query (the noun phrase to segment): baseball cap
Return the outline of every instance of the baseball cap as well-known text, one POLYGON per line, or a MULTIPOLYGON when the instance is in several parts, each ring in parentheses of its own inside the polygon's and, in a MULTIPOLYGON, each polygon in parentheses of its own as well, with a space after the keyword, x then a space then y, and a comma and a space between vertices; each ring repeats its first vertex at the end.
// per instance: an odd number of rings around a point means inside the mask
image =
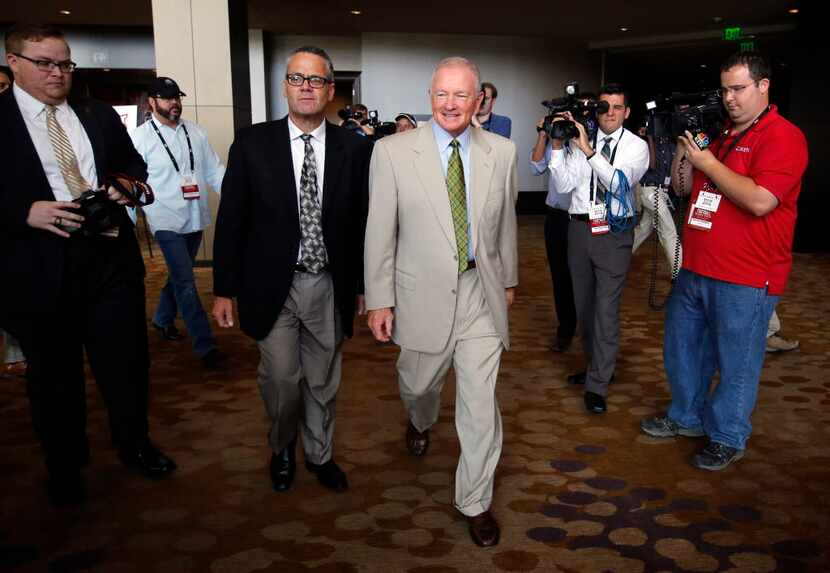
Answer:
POLYGON ((173 98, 187 95, 179 89, 178 84, 171 78, 162 76, 155 78, 148 88, 148 97, 173 98))
POLYGON ((418 127, 418 123, 414 116, 411 114, 404 112, 402 112, 397 115, 396 115, 395 119, 396 123, 399 119, 404 118, 408 120, 413 126, 414 127, 418 127))

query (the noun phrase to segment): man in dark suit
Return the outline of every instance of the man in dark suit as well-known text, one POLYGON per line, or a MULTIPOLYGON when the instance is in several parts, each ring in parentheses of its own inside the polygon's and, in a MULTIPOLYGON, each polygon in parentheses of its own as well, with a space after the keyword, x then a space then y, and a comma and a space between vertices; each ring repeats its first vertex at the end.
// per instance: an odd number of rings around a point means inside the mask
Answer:
POLYGON ((295 447, 299 424, 307 468, 328 488, 340 492, 348 488, 346 476, 332 459, 332 448, 336 394, 341 378, 341 347, 343 336, 351 336, 355 306, 363 313, 362 254, 368 198, 368 167, 371 145, 367 140, 325 121, 325 106, 334 96, 333 65, 325 51, 314 47, 301 47, 289 57, 283 88, 289 107, 288 117, 239 130, 230 150, 217 221, 214 248, 214 316, 221 327, 233 326, 233 298, 237 300, 241 329, 257 341, 260 352, 259 386, 271 423, 268 440, 272 450, 270 472, 275 491, 285 491, 292 485, 295 474, 295 447))
MULTIPOLYGON (((80 231, 83 218, 73 200, 86 190, 102 188, 106 177, 118 173, 144 181, 147 167, 132 145, 121 120, 111 107, 94 101, 66 104, 75 65, 70 59, 70 49, 59 30, 31 26, 11 29, 5 37, 6 57, 15 77, 15 86, 0 97, 0 170, 4 175, 0 182, 0 325, 18 339, 28 360, 28 391, 35 430, 43 446, 49 476, 48 491, 54 504, 82 501, 86 495, 80 469, 88 463, 84 377, 84 350, 107 407, 113 441, 124 463, 155 479, 175 470, 175 464, 155 448, 148 438, 148 357, 142 258, 130 223, 123 206, 115 210, 116 225, 104 235, 80 231)), ((112 187, 108 187, 108 199, 123 205, 128 201, 112 187)))

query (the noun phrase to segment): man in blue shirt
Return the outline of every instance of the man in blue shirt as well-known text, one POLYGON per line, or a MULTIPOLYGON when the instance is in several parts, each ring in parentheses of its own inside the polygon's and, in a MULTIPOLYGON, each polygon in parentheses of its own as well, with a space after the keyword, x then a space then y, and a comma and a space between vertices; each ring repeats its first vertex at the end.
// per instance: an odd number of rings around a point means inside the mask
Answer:
POLYGON ((498 96, 498 92, 495 86, 489 82, 484 82, 480 85, 484 96, 475 117, 474 124, 489 132, 497 134, 510 139, 512 124, 510 118, 505 116, 501 116, 493 113, 494 104, 498 96))
POLYGON ((208 142, 207 134, 200 126, 182 119, 181 97, 185 95, 172 78, 160 77, 155 79, 150 87, 148 100, 152 113, 152 117, 132 133, 133 145, 148 165, 148 181, 155 193, 156 201, 144 209, 152 232, 161 249, 168 267, 169 277, 161 292, 158 306, 151 324, 168 340, 178 340, 182 337, 173 322, 180 311, 192 341, 193 348, 205 367, 215 368, 223 357, 216 347, 209 321, 198 295, 193 270, 194 261, 200 247, 204 228, 211 222, 207 193, 209 187, 219 194, 226 169, 208 142))

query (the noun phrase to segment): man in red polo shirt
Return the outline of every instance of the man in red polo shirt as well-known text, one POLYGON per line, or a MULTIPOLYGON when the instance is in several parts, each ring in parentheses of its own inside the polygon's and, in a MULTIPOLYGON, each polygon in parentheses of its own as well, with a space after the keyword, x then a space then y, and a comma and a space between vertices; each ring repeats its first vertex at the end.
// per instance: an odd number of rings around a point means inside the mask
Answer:
POLYGON ((642 420, 641 430, 654 437, 708 436, 708 443, 691 461, 696 468, 719 471, 742 457, 751 431, 750 416, 754 408, 764 356, 767 325, 778 298, 783 293, 792 264, 791 249, 797 212, 796 204, 807 163, 807 145, 801 130, 779 115, 776 106, 769 104, 770 67, 757 52, 741 52, 730 57, 721 67, 721 95, 730 120, 725 129, 709 148, 697 144, 702 139, 688 132, 680 138, 671 178, 681 193, 693 193, 685 224, 683 265, 667 307, 664 344, 664 362, 673 398, 667 415, 642 420), (720 382, 710 391, 714 371, 720 371, 720 382))

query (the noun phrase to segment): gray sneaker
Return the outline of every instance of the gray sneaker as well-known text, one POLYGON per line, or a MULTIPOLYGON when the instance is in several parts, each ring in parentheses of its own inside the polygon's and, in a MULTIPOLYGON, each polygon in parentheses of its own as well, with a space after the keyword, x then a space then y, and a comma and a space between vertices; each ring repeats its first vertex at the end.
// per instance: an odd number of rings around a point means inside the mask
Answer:
POLYGON ((640 426, 642 431, 650 436, 660 438, 665 438, 677 436, 694 437, 701 437, 705 435, 703 429, 695 429, 683 427, 674 422, 666 416, 656 416, 658 417, 645 418, 641 421, 640 426))
POLYGON ((744 455, 744 450, 733 448, 717 442, 709 442, 700 452, 694 455, 691 462, 693 466, 702 469, 713 471, 718 471, 723 469, 733 462, 741 459, 744 455))

